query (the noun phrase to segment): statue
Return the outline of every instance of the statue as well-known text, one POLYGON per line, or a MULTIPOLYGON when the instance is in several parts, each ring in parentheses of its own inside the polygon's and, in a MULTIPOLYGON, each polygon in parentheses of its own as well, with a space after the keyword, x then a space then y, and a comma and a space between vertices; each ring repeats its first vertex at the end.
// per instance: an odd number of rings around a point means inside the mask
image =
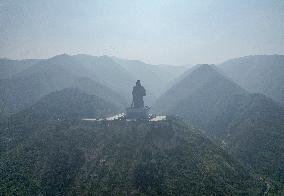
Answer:
POLYGON ((144 106, 144 102, 143 97, 146 96, 146 92, 145 88, 141 85, 140 80, 137 80, 136 84, 133 88, 132 93, 133 99, 130 108, 126 108, 126 117, 129 119, 137 119, 135 120, 142 119, 147 119, 149 115, 148 114, 150 107, 146 106, 144 106))
POLYGON ((142 108, 144 107, 144 103, 143 96, 146 96, 146 92, 145 88, 141 85, 140 80, 137 80, 136 84, 137 85, 133 87, 132 96, 133 94, 133 100, 131 106, 131 108, 142 108))

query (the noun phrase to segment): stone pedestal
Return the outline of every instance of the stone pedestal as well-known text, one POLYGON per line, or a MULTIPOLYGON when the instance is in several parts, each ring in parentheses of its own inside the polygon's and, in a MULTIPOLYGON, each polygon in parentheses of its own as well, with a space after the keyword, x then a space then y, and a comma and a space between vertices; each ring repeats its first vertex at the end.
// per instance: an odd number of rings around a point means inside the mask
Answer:
POLYGON ((148 119, 149 113, 149 111, 150 107, 146 106, 142 108, 126 108, 126 118, 129 119, 148 119))

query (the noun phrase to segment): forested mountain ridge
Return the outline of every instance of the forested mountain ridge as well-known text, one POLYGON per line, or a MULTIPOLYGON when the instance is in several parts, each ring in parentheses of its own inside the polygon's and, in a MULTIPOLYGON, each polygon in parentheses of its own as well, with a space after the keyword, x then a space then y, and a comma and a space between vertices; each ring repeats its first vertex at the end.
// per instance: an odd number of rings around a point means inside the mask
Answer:
POLYGON ((256 55, 254 56, 247 56, 226 61, 218 66, 224 73, 230 77, 241 86, 251 92, 256 93, 260 93, 264 94, 273 99, 277 102, 284 106, 284 55, 256 55))
POLYGON ((197 130, 191 128, 179 121, 172 119, 166 121, 154 122, 144 122, 110 121, 106 122, 68 121, 43 122, 38 124, 21 124, 10 127, 10 131, 1 134, 2 145, 8 150, 1 153, 0 163, 3 170, 1 174, 0 193, 8 194, 33 195, 37 194, 74 195, 105 195, 113 194, 120 195, 195 195, 199 194, 204 195, 212 194, 217 195, 228 195, 261 194, 266 190, 263 181, 249 175, 243 167, 219 147, 214 144, 197 130))
POLYGON ((27 109, 23 110, 16 114, 11 116, 11 119, 19 122, 26 123, 28 120, 31 124, 37 121, 37 123, 50 120, 78 120, 84 118, 100 118, 109 115, 114 114, 120 110, 114 105, 106 101, 95 95, 91 95, 87 94, 83 91, 77 88, 67 88, 62 90, 53 92, 45 96, 33 105, 27 109))
POLYGON ((250 94, 232 81, 224 76, 214 67, 206 65, 199 67, 190 73, 183 79, 166 92, 156 103, 154 107, 157 112, 161 112, 166 114, 177 115, 188 121, 194 126, 202 129, 207 134, 219 140, 222 145, 234 156, 249 168, 252 168, 260 174, 271 178, 279 182, 283 183, 284 153, 284 112, 282 108, 270 98, 260 94, 250 94))
MULTIPOLYGON (((7 60, 3 70, 9 73, 0 80, 0 166, 2 170, 0 185, 0 194, 15 194, 26 195, 51 193, 57 195, 119 194, 140 195, 182 195, 186 194, 217 195, 260 195, 267 191, 271 194, 282 195, 284 191, 284 108, 274 101, 275 97, 257 93, 248 88, 243 88, 238 81, 224 70, 222 65, 198 65, 188 70, 171 66, 167 67, 152 65, 138 61, 120 59, 106 56, 99 57, 87 55, 69 55, 63 54, 48 59, 20 61, 7 60), (165 89, 169 88, 153 105, 151 113, 164 114, 175 116, 186 121, 187 125, 179 120, 168 117, 166 121, 151 122, 107 121, 81 121, 82 118, 99 118, 123 111, 131 102, 131 91, 136 79, 140 79, 147 92, 145 104, 149 105, 165 89), (193 126, 201 130, 193 129, 188 125, 193 126)), ((227 68, 241 69, 237 76, 243 75, 257 81, 254 85, 262 84, 261 78, 252 74, 260 76, 266 75, 264 83, 272 82, 281 83, 281 59, 267 69, 266 62, 261 66, 247 66, 255 57, 245 57, 223 64, 227 68), (275 79, 270 79, 279 67, 279 72, 275 79)), ((281 89, 279 84, 274 89, 281 89)), ((258 59, 254 65, 259 65, 258 59)))

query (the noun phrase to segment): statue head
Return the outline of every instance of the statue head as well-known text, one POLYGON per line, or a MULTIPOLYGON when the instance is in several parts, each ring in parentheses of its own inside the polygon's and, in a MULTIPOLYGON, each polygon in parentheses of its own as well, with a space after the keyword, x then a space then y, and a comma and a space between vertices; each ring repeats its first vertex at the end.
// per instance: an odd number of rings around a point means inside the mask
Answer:
POLYGON ((137 86, 141 86, 140 80, 137 80, 136 85, 137 86))

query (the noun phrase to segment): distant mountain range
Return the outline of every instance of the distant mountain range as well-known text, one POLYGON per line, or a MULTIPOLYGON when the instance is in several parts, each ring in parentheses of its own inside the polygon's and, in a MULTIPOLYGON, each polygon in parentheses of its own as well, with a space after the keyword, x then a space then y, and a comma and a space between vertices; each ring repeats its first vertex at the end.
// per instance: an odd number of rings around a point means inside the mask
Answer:
POLYGON ((283 74, 284 62, 282 55, 265 55, 244 57, 227 61, 219 65, 197 65, 191 68, 172 66, 152 65, 136 60, 129 60, 105 56, 76 55, 72 56, 64 54, 47 59, 32 60, 0 60, 0 169, 0 195, 68 195, 236 195, 284 195, 284 139, 283 74), (81 118, 99 118, 123 111, 130 105, 132 88, 138 78, 147 90, 145 104, 152 106, 152 113, 168 115, 167 120, 155 122, 139 121, 82 121, 81 118))
POLYGON ((138 68, 135 64, 131 64, 132 61, 120 60, 122 65, 117 63, 118 59, 114 60, 110 57, 104 56, 100 57, 85 55, 79 55, 71 56, 64 54, 49 59, 41 60, 26 60, 20 61, 4 60, 6 65, 0 67, 2 73, 10 73, 9 77, 2 77, 0 84, 0 112, 10 114, 19 111, 31 105, 37 101, 43 96, 51 92, 70 87, 77 87, 90 93, 98 96, 123 108, 131 104, 131 90, 137 79, 141 79, 142 85, 144 81, 148 88, 147 91, 147 98, 146 103, 150 104, 161 92, 156 89, 165 89, 167 85, 167 81, 170 81, 176 77, 184 70, 178 67, 171 67, 152 66, 153 68, 149 70, 150 65, 140 62, 136 75, 131 66, 138 68), (13 72, 9 71, 11 69, 18 70, 13 72), (178 71, 174 72, 175 68, 178 71), (157 73, 160 73, 159 78, 157 73))
POLYGON ((245 89, 251 92, 257 93, 261 93, 270 97, 283 106, 284 106, 284 55, 258 55, 254 56, 249 56, 230 60, 223 63, 217 66, 229 77, 230 77, 237 83, 245 89))
POLYGON ((154 107, 157 113, 161 113, 171 115, 177 115, 186 120, 195 127, 200 128, 207 134, 214 138, 218 139, 223 146, 233 155, 240 160, 248 167, 252 168, 259 173, 270 177, 282 183, 284 182, 284 175, 283 171, 284 165, 284 110, 276 103, 271 99, 261 94, 251 94, 218 71, 216 67, 208 65, 200 65, 180 81, 169 89, 161 98, 157 100, 154 107))
POLYGON ((143 83, 144 87, 150 92, 150 98, 148 95, 145 97, 146 103, 150 104, 162 94, 167 89, 169 85, 174 79, 178 78, 181 74, 187 70, 187 68, 183 66, 179 66, 159 65, 153 65, 147 64, 141 61, 135 60, 129 60, 121 59, 114 57, 113 56, 114 61, 121 65, 124 68, 135 78, 139 79, 144 82, 143 83))
POLYGON ((0 79, 6 79, 10 78, 14 75, 24 70, 40 61, 41 60, 35 59, 17 60, 4 59, 0 59, 0 79))

